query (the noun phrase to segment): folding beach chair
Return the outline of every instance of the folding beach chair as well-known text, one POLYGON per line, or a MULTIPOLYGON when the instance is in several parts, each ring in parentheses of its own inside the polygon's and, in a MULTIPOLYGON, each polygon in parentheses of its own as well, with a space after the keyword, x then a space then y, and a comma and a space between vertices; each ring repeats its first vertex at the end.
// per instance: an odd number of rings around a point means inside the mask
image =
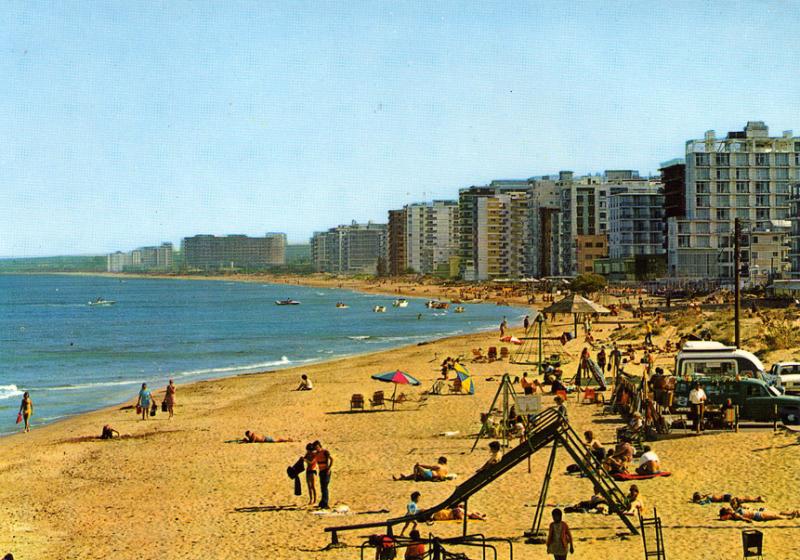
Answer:
POLYGON ((497 360, 498 359, 497 354, 497 348, 493 346, 492 346, 488 348, 487 354, 487 358, 489 362, 492 362, 497 360))
POLYGON ((351 398, 350 405, 350 410, 360 409, 364 411, 364 396, 361 394, 353 394, 351 398))
POLYGON ((509 349, 506 347, 501 347, 500 350, 500 358, 501 360, 510 358, 509 357, 509 349))
POLYGON ((371 407, 377 407, 381 406, 385 408, 386 406, 386 402, 384 396, 384 391, 376 391, 370 400, 371 407))

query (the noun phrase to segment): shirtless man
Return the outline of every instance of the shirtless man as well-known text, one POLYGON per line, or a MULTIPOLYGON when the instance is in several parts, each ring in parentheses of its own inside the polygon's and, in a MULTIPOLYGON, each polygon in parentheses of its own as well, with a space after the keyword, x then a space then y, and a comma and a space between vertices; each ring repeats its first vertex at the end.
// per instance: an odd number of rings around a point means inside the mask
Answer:
POLYGON ((254 432, 249 430, 245 431, 245 437, 241 440, 243 444, 244 443, 271 443, 290 442, 295 441, 291 439, 279 437, 273 438, 269 436, 265 436, 254 432))
POLYGON ((705 494, 695 491, 692 497, 692 502, 697 504, 718 503, 728 503, 735 499, 740 503, 753 502, 760 503, 764 502, 763 496, 752 496, 748 495, 740 496, 735 496, 729 493, 715 494, 711 493, 705 494))
POLYGON ((438 458, 436 465, 423 465, 418 463, 414 465, 413 473, 406 475, 400 475, 396 477, 393 476, 393 480, 435 481, 440 481, 446 479, 448 473, 447 458, 443 456, 438 458))

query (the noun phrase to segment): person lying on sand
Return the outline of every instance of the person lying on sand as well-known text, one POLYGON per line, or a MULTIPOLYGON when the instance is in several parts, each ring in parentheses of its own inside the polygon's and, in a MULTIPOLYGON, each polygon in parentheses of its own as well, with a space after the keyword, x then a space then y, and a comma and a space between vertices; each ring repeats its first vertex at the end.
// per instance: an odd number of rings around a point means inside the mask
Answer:
POLYGON ((753 502, 760 503, 764 502, 763 496, 752 496, 748 495, 740 496, 735 496, 729 493, 716 494, 712 493, 705 494, 698 492, 694 492, 692 496, 692 502, 703 505, 710 503, 728 503, 735 499, 739 503, 753 502))
POLYGON ((730 507, 722 507, 719 512, 719 520, 740 520, 749 523, 760 521, 764 521, 794 519, 800 516, 800 510, 794 510, 776 513, 762 508, 756 510, 752 509, 739 508, 735 510, 730 507))
POLYGON ((596 511, 599 513, 604 513, 607 503, 604 497, 602 496, 600 487, 596 485, 594 487, 594 493, 589 500, 583 500, 572 506, 568 506, 564 508, 564 512, 569 513, 586 513, 596 511))
POLYGON ((289 438, 275 437, 275 438, 268 436, 261 435, 249 430, 245 431, 245 437, 240 441, 243 443, 271 443, 292 442, 295 441, 289 438))
MULTIPOLYGON (((463 506, 459 505, 454 508, 446 508, 434 513, 431 519, 435 521, 458 520, 464 520, 464 510, 463 506)), ((467 518, 475 520, 486 520, 486 515, 476 511, 468 512, 467 518)))
POLYGON ((402 474, 397 477, 393 476, 393 480, 436 481, 441 481, 445 479, 448 473, 447 458, 443 456, 438 458, 436 465, 423 465, 418 463, 414 465, 413 472, 407 475, 402 474))

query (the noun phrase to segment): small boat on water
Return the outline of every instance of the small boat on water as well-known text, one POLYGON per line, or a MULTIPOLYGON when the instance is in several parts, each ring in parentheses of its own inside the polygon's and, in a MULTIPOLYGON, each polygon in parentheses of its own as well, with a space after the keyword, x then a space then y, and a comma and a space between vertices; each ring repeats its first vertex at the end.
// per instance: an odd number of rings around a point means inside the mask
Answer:
POLYGON ((386 312, 386 308, 385 306, 377 305, 373 307, 373 312, 378 313, 384 313, 386 312))
POLYGON ((346 309, 350 307, 346 304, 342 302, 337 302, 336 304, 336 308, 339 309, 346 309))
POLYGON ((465 310, 466 309, 462 306, 458 306, 453 309, 454 313, 463 313, 465 310))
POLYGON ((300 305, 301 302, 291 299, 285 299, 283 300, 276 300, 275 303, 277 305, 300 305))
POLYGON ((107 300, 101 297, 99 297, 94 300, 88 302, 89 307, 90 306, 111 306, 113 305, 117 302, 112 300, 107 300))
POLYGON ((393 301, 393 307, 398 307, 403 308, 407 307, 409 302, 405 299, 404 298, 400 298, 393 301))

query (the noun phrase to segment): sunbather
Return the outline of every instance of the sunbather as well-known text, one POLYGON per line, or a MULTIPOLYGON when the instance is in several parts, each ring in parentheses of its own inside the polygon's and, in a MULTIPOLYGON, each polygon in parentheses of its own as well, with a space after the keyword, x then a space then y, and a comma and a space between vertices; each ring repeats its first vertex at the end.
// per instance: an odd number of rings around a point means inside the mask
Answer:
POLYGON ((692 502, 703 505, 710 503, 730 503, 734 498, 740 503, 753 502, 760 503, 764 502, 763 496, 752 496, 748 495, 740 496, 735 496, 729 493, 716 494, 712 493, 705 494, 698 492, 694 492, 692 498, 692 502))
POLYGON ((630 507, 623 513, 626 515, 644 514, 644 504, 637 485, 634 484, 630 486, 628 495, 625 497, 630 507))
POLYGON ((445 480, 448 473, 447 458, 443 456, 438 458, 436 465, 423 465, 418 463, 414 465, 413 472, 407 475, 402 474, 397 477, 393 476, 393 480, 435 481, 445 480))
POLYGON ((800 516, 800 510, 794 510, 783 512, 773 512, 763 508, 757 509, 751 509, 739 508, 735 510, 730 507, 722 507, 719 512, 719 520, 739 520, 751 523, 758 521, 768 521, 775 520, 794 519, 800 516))
MULTIPOLYGON (((464 507, 460 505, 452 509, 448 508, 439 511, 433 514, 432 519, 436 521, 451 520, 463 520, 464 516, 464 507)), ((486 515, 476 511, 468 512, 467 518, 475 520, 486 520, 486 515)))
POLYGON ((289 438, 277 437, 273 438, 273 437, 261 435, 249 430, 245 431, 245 436, 242 440, 241 439, 242 443, 271 443, 290 442, 295 441, 289 438))
POLYGON ((478 468, 476 472, 480 472, 485 470, 491 467, 500 462, 502 458, 501 447, 500 443, 496 441, 493 441, 489 443, 490 456, 486 462, 482 466, 478 468))
POLYGON ((613 452, 607 458, 604 464, 609 471, 613 474, 618 473, 623 473, 627 472, 634 455, 634 447, 625 439, 624 439, 618 443, 613 452))
POLYGON ((583 500, 572 506, 568 506, 563 510, 567 513, 586 513, 596 511, 601 513, 604 512, 607 505, 606 499, 602 496, 600 487, 596 485, 594 487, 594 493, 589 500, 583 500))
POLYGON ((636 469, 636 474, 643 475, 654 474, 661 473, 659 456, 654 452, 648 444, 643 447, 643 453, 640 457, 639 463, 636 469))

